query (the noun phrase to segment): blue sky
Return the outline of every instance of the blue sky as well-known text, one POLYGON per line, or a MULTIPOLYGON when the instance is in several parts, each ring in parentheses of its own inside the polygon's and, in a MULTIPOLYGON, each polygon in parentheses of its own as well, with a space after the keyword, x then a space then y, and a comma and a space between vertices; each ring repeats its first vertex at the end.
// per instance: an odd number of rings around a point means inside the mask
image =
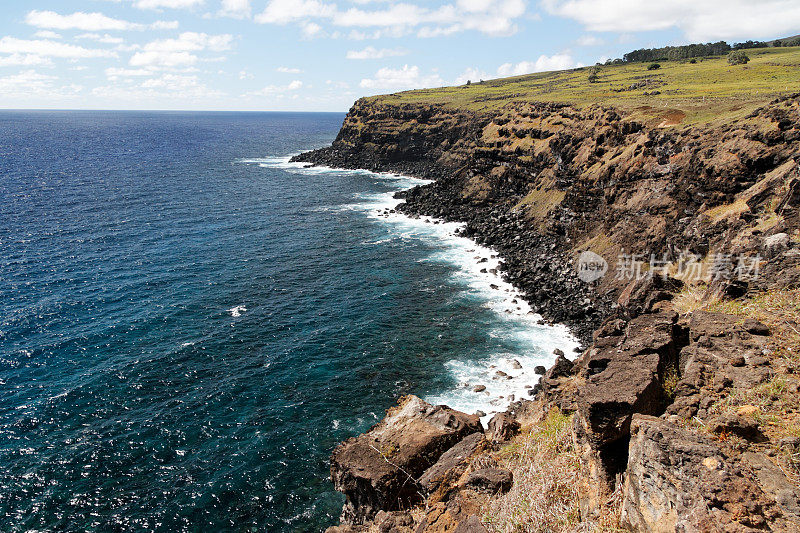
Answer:
POLYGON ((360 96, 424 87, 459 84, 467 81, 588 65, 639 47, 721 40, 765 39, 800 34, 800 3, 796 0, 690 0, 651 1, 615 0, 155 0, 5 0, 0 7, 0 108, 264 110, 344 111, 360 96))

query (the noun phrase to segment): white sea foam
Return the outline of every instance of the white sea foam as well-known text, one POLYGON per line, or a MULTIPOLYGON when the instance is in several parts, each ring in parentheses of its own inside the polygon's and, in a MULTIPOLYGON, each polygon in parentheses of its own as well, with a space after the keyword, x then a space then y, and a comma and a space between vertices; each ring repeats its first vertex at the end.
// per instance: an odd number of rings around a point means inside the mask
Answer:
POLYGON ((533 369, 539 365, 549 367, 554 361, 553 351, 557 348, 570 355, 579 344, 565 326, 549 326, 540 324, 541 316, 534 314, 517 289, 502 279, 498 271, 501 259, 495 251, 457 234, 464 224, 436 220, 432 217, 413 218, 392 211, 402 200, 394 199, 394 193, 431 182, 427 180, 391 173, 376 173, 363 170, 354 171, 322 167, 309 167, 307 163, 290 163, 289 157, 242 160, 242 163, 256 164, 302 174, 343 173, 355 172, 367 174, 390 184, 393 190, 385 193, 354 194, 355 202, 343 208, 364 211, 372 218, 385 222, 394 237, 435 241, 441 250, 423 260, 450 264, 459 267, 453 275, 453 282, 464 289, 463 295, 493 310, 498 316, 497 328, 488 333, 493 336, 513 339, 519 348, 513 353, 488 354, 479 360, 451 360, 445 366, 459 384, 456 389, 425 397, 426 401, 437 404, 445 404, 465 412, 483 411, 486 415, 483 419, 484 425, 494 413, 504 411, 512 401, 530 397, 529 390, 539 380, 533 369), (477 393, 472 390, 478 385, 486 386, 485 391, 477 393))
POLYGON ((241 313, 242 314, 247 311, 247 310, 246 306, 242 305, 238 305, 228 310, 228 311, 231 315, 231 316, 235 318, 241 316, 241 313))

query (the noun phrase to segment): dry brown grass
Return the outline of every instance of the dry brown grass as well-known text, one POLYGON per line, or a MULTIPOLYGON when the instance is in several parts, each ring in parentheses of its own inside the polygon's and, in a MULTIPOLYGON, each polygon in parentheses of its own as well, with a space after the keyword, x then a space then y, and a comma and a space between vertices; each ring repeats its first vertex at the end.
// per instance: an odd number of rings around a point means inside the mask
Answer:
POLYGON ((545 420, 525 431, 512 443, 500 451, 497 461, 514 472, 514 485, 508 493, 492 498, 485 508, 483 520, 489 530, 496 533, 553 533, 571 531, 607 531, 616 529, 619 512, 609 512, 603 522, 589 524, 581 521, 578 500, 578 483, 580 471, 579 457, 573 443, 571 433, 572 417, 565 416, 555 408, 545 420))
POLYGON ((706 306, 709 311, 719 312, 753 318, 765 324, 771 329, 773 342, 772 347, 774 351, 773 357, 780 357, 785 359, 787 363, 794 365, 800 364, 800 289, 786 289, 766 292, 751 298, 726 301, 712 301, 706 306))
POLYGON ((710 218, 715 223, 726 218, 733 216, 737 216, 743 212, 748 211, 748 207, 746 203, 743 199, 738 199, 730 204, 721 205, 707 210, 703 213, 710 218))
POLYGON ((687 313, 702 309, 708 305, 705 299, 705 295, 707 288, 703 283, 696 285, 686 285, 682 291, 675 295, 672 301, 673 309, 680 314, 687 313))

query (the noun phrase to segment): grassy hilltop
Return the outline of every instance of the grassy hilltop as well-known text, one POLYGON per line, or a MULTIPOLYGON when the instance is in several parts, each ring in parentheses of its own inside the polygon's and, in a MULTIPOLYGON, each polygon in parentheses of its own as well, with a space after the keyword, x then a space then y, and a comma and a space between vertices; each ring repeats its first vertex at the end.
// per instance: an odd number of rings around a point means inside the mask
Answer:
POLYGON ((729 65, 726 56, 696 58, 694 63, 689 60, 659 61, 660 68, 648 71, 649 62, 626 63, 548 72, 493 80, 461 86, 417 90, 372 97, 372 99, 388 104, 421 103, 441 104, 474 111, 495 110, 515 102, 562 102, 582 106, 598 103, 613 106, 634 113, 644 120, 691 124, 728 120, 744 117, 757 107, 777 96, 800 91, 800 47, 749 49, 745 51, 751 60, 746 65, 729 65), (598 77, 591 83, 589 78, 594 71, 598 77))

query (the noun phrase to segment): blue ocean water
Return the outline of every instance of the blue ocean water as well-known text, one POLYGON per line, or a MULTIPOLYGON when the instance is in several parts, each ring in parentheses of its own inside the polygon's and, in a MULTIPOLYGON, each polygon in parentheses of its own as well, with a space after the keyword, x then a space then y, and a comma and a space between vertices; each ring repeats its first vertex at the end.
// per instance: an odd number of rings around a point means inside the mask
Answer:
POLYGON ((553 347, 569 350, 574 342, 564 329, 541 327, 512 289, 484 269, 497 265, 492 253, 452 234, 456 226, 383 215, 393 192, 419 183, 409 177, 307 168, 287 163, 290 154, 331 143, 342 121, 342 114, 55 112, 1 112, 0 117, 0 531, 318 531, 336 521, 343 499, 328 482, 328 457, 335 444, 372 426, 401 394, 412 393, 468 410, 498 411, 533 382, 532 365, 549 363, 553 347), (470 391, 479 381, 489 388, 483 395, 470 391), (497 379, 496 369, 506 370, 514 379, 497 379))

